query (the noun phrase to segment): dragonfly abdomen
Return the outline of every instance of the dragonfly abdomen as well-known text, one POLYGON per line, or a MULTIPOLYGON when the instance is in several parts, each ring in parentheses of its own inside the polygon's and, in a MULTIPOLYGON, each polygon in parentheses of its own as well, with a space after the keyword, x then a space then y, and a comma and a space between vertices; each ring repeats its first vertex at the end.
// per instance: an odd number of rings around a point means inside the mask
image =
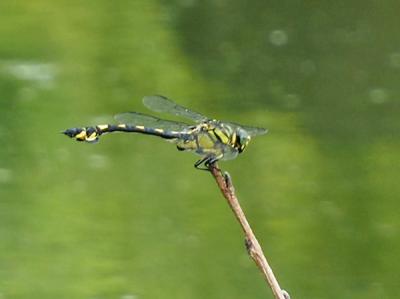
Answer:
POLYGON ((77 140, 77 141, 96 142, 102 134, 115 132, 119 132, 138 133, 158 136, 165 139, 172 139, 181 138, 184 133, 176 131, 168 131, 163 129, 155 128, 151 128, 143 126, 137 125, 120 124, 116 125, 110 124, 106 124, 104 125, 98 125, 93 127, 75 128, 68 129, 62 133, 66 135, 77 140))

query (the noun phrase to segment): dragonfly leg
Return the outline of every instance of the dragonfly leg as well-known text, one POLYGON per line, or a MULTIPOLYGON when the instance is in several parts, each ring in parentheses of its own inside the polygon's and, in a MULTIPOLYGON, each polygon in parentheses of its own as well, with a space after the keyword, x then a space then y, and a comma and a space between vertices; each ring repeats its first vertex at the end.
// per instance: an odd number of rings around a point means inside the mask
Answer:
POLYGON ((209 160, 205 161, 205 166, 206 166, 208 170, 210 170, 210 166, 215 167, 219 171, 221 171, 218 167, 214 166, 214 162, 215 163, 224 156, 222 155, 218 156, 211 156, 209 160))
POLYGON ((194 166, 196 169, 209 171, 208 166, 207 168, 208 162, 212 157, 213 156, 206 156, 202 158, 195 163, 194 166), (203 163, 206 167, 200 167, 203 163))
POLYGON ((218 157, 212 156, 211 156, 209 160, 205 162, 205 165, 208 166, 216 162, 220 159, 222 158, 222 154, 221 156, 216 156, 218 157))
POLYGON ((223 155, 219 156, 209 155, 211 156, 206 156, 199 160, 194 164, 195 168, 199 169, 200 170, 205 170, 210 171, 209 166, 216 162, 223 157, 221 156, 223 155), (205 167, 200 167, 203 163, 205 167))

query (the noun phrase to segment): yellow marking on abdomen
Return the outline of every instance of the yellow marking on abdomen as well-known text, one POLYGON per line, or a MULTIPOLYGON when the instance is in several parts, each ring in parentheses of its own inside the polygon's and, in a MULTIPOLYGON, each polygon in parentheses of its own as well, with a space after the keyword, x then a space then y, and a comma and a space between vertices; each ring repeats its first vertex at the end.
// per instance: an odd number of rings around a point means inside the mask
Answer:
POLYGON ((164 134, 164 130, 162 129, 154 129, 154 131, 162 134, 163 132, 164 134))
POLYGON ((140 130, 144 130, 146 128, 143 126, 135 126, 136 129, 140 130))
POLYGON ((98 128, 102 131, 104 131, 108 129, 110 127, 107 125, 97 125, 98 128))
POLYGON ((118 128, 126 129, 126 124, 118 124, 118 128))
POLYGON ((87 141, 94 141, 97 137, 97 133, 95 132, 94 131, 91 135, 86 138, 87 141))
POLYGON ((87 135, 85 130, 82 130, 79 134, 75 135, 75 138, 80 139, 84 139, 87 135))

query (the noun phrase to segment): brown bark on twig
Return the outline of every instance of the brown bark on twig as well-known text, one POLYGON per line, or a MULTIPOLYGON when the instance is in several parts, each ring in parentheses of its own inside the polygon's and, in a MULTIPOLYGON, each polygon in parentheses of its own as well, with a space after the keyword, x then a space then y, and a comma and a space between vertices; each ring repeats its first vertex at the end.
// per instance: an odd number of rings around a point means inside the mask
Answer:
POLYGON ((223 175, 216 163, 209 165, 209 169, 214 177, 220 189, 232 210, 236 218, 240 224, 245 235, 245 243, 248 253, 261 271, 265 279, 269 285, 276 299, 291 299, 288 293, 280 288, 279 284, 271 268, 268 263, 260 245, 255 236, 237 199, 232 181, 228 173, 226 171, 223 175))

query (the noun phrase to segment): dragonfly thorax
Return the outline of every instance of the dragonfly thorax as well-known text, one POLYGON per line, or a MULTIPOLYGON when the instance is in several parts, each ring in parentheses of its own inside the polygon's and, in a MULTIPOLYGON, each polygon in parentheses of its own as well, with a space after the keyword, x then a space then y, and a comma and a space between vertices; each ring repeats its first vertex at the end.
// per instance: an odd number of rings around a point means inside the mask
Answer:
POLYGON ((230 146, 236 150, 240 153, 244 151, 248 144, 250 140, 250 136, 247 131, 238 126, 232 126, 228 124, 218 121, 215 120, 208 122, 205 128, 213 133, 216 137, 222 144, 230 146))

